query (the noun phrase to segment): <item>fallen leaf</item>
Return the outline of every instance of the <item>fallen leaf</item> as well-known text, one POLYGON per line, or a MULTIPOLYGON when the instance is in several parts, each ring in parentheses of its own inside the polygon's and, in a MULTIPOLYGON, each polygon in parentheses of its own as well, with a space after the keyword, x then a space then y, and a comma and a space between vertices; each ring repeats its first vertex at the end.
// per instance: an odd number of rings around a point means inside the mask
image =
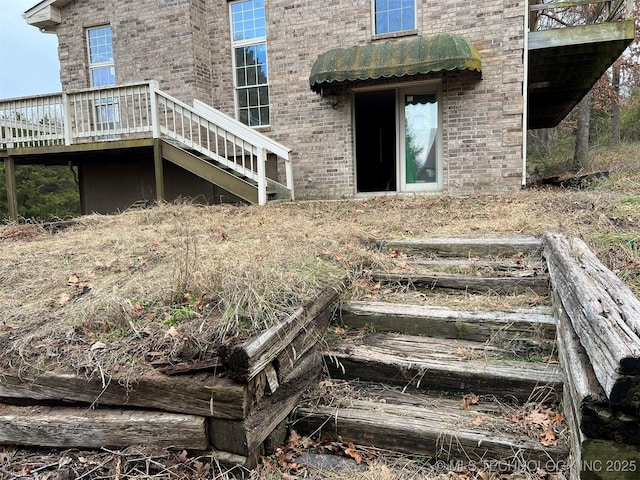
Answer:
POLYGON ((531 423, 538 425, 543 426, 547 425, 549 422, 549 418, 547 414, 539 411, 533 411, 527 416, 527 420, 531 423))
POLYGON ((177 329, 173 326, 171 326, 167 331, 164 336, 165 338, 172 337, 174 338, 179 335, 179 333, 177 329))
POLYGON ((289 444, 293 446, 296 446, 300 444, 300 437, 296 430, 292 429, 290 435, 289 440, 289 444))
POLYGON ((178 461, 182 463, 185 463, 187 460, 188 452, 185 450, 183 450, 177 457, 178 461))
POLYGON ((60 306, 64 306, 69 302, 70 298, 71 298, 69 294, 65 293, 61 293, 58 299, 58 303, 60 306))
POLYGON ((479 415, 475 417, 470 423, 471 426, 479 426, 483 424, 484 422, 484 421, 483 417, 479 416, 479 415))
POLYGON ((362 462, 362 455, 356 451, 356 447, 353 443, 349 443, 348 447, 344 451, 345 455, 349 456, 355 460, 358 465, 362 462))
POLYGON ((479 403, 479 396, 472 394, 468 394, 464 396, 460 402, 461 408, 464 410, 468 410, 471 405, 475 405, 479 403))
POLYGON ((100 341, 96 341, 90 348, 90 351, 94 351, 100 349, 106 349, 107 345, 104 343, 100 341))
POLYGON ((553 446, 557 445, 557 437, 555 433, 550 429, 546 429, 540 434, 539 435, 540 442, 545 446, 553 446))

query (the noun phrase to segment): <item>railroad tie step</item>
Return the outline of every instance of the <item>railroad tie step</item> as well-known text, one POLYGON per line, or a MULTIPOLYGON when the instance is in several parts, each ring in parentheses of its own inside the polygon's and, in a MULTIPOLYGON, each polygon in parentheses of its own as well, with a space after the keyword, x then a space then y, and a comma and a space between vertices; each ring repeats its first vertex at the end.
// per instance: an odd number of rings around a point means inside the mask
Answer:
POLYGON ((361 333, 356 337, 347 335, 332 342, 329 351, 325 353, 325 363, 331 378, 354 379, 396 385, 411 389, 432 390, 494 395, 498 397, 509 397, 524 401, 544 399, 555 400, 562 394, 562 378, 557 362, 551 360, 539 361, 526 361, 509 358, 506 350, 485 343, 395 334, 361 333))
POLYGON ((548 472, 560 470, 566 463, 569 448, 563 434, 566 429, 562 416, 554 409, 535 404, 519 406, 507 406, 496 401, 480 399, 476 404, 463 406, 459 399, 414 393, 403 393, 385 388, 384 392, 368 395, 360 390, 356 398, 337 397, 324 404, 316 399, 297 408, 292 428, 300 434, 310 436, 339 435, 343 441, 419 456, 434 460, 448 462, 445 471, 453 470, 456 464, 476 464, 487 470, 518 471, 543 469, 548 472), (533 418, 538 424, 528 423, 533 418))
POLYGON ((377 332, 393 332, 414 335, 493 343, 510 343, 536 349, 542 345, 555 342, 556 328, 556 321, 549 309, 519 309, 512 311, 473 311, 455 310, 443 307, 374 301, 346 301, 341 306, 339 323, 353 329, 371 329, 377 332))

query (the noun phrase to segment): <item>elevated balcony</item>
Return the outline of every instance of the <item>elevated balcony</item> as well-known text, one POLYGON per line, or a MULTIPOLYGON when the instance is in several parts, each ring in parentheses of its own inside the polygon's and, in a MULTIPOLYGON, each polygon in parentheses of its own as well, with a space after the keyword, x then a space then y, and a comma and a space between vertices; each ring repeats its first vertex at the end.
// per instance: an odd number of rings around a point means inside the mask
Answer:
POLYGON ((555 127, 579 102, 635 38, 635 26, 633 18, 633 0, 599 1, 595 0, 556 1, 543 3, 539 0, 531 0, 530 5, 528 48, 529 61, 528 70, 528 127, 532 129, 555 127))

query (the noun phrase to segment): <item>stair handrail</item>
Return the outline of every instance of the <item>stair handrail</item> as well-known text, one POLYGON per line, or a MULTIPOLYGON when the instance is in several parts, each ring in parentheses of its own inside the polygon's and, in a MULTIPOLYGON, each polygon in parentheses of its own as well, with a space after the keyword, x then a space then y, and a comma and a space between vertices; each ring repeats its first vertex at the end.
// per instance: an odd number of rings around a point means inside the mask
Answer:
POLYGON ((83 89, 53 94, 0 100, 0 149, 20 147, 38 147, 48 145, 70 145, 84 141, 114 140, 151 134, 153 138, 169 138, 186 146, 231 170, 256 182, 258 186, 258 203, 266 204, 268 183, 294 199, 291 149, 199 100, 191 106, 160 90, 158 81, 152 81, 83 89), (274 155, 284 163, 286 184, 282 185, 275 179, 266 179, 266 162, 269 155, 274 155))
POLYGON ((248 126, 234 118, 197 99, 193 101, 195 111, 210 121, 222 127, 231 132, 237 137, 242 139, 269 153, 271 153, 284 160, 285 170, 285 186, 290 192, 291 200, 294 200, 294 191, 292 165, 291 154, 291 149, 262 133, 248 126))
POLYGON ((291 167, 290 149, 199 100, 194 100, 194 108, 157 88, 157 82, 151 81, 150 86, 153 109, 152 115, 154 125, 159 124, 153 130, 154 136, 162 134, 179 141, 183 142, 187 140, 167 125, 160 125, 159 105, 166 105, 170 103, 178 107, 189 116, 190 120, 208 128, 212 126, 224 132, 226 139, 243 150, 250 146, 257 163, 254 168, 245 168, 244 163, 240 165, 210 150, 200 143, 192 138, 186 142, 189 147, 213 159, 228 168, 255 181, 258 187, 258 203, 262 205, 267 203, 267 193, 266 162, 268 153, 272 153, 284 160, 286 171, 286 187, 290 194, 291 200, 294 200, 293 187, 293 177, 291 167))

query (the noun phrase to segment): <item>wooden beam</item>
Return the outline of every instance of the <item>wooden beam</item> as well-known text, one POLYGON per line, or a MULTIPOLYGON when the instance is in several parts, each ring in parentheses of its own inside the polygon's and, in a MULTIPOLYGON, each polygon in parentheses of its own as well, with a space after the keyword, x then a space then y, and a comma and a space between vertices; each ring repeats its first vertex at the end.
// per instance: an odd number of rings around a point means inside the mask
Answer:
POLYGON ((497 277, 464 275, 460 274, 423 273, 379 272, 371 272, 371 277, 374 282, 380 282, 404 284, 409 284, 431 290, 436 289, 459 290, 477 293, 503 293, 526 292, 534 291, 543 294, 549 291, 547 275, 523 276, 501 276, 497 277))
POLYGON ((552 286, 562 300, 562 306, 569 317, 576 333, 589 358, 596 377, 611 403, 640 410, 640 302, 625 283, 603 265, 580 239, 569 240, 560 234, 545 234, 544 239, 544 255, 547 260, 552 286))
POLYGON ((286 350, 290 343, 296 338, 309 330, 312 334, 313 343, 317 342, 322 335, 313 335, 313 324, 331 305, 337 298, 345 282, 346 278, 338 278, 327 281, 325 285, 284 321, 271 327, 256 337, 233 349, 223 361, 228 370, 231 377, 246 381, 256 376, 282 352, 286 350))
POLYGON ((635 34, 635 25, 633 19, 617 22, 612 22, 568 27, 564 28, 530 32, 528 45, 529 51, 541 49, 562 47, 581 44, 589 44, 622 40, 633 41, 635 34))
POLYGON ((6 398, 80 402, 96 405, 131 406, 206 416, 237 419, 244 418, 247 412, 246 387, 225 378, 220 378, 214 373, 205 373, 172 377, 162 375, 154 371, 146 373, 145 377, 136 382, 128 383, 126 378, 109 378, 105 386, 99 378, 87 380, 84 376, 51 372, 32 377, 4 370, 0 372, 0 398, 6 398))
POLYGON ((441 257, 507 257, 516 255, 520 253, 531 255, 538 254, 541 250, 541 242, 539 238, 530 236, 508 236, 504 237, 468 238, 443 238, 388 240, 381 243, 382 248, 410 254, 423 254, 441 257))
POLYGON ((365 334, 357 343, 348 338, 332 342, 331 351, 325 352, 325 363, 331 378, 358 378, 362 381, 396 385, 415 389, 470 393, 514 397, 521 401, 534 401, 538 398, 552 399, 560 396, 562 381, 560 370, 556 364, 501 359, 505 351, 489 345, 463 341, 399 335, 377 334, 365 334))
POLYGON ((10 220, 14 222, 18 222, 18 205, 16 184, 15 163, 15 159, 11 156, 9 156, 4 159, 5 171, 5 175, 9 213, 10 220))
POLYGON ((525 470, 538 462, 541 468, 552 471, 562 467, 567 454, 567 445, 561 441, 556 446, 544 447, 539 441, 517 433, 512 422, 504 416, 496 415, 489 411, 482 411, 482 404, 466 410, 461 409, 459 401, 438 396, 419 396, 415 394, 408 394, 390 399, 383 397, 384 401, 351 399, 347 402, 329 406, 302 406, 296 410, 294 428, 299 434, 320 436, 330 433, 339 434, 344 441, 367 445, 374 445, 378 448, 452 462, 457 460, 464 464, 468 462, 495 467, 504 462, 512 468, 525 470))
POLYGON ((154 144, 153 148, 154 156, 154 167, 155 177, 156 195, 156 199, 159 203, 165 200, 164 175, 163 168, 162 143, 160 139, 154 139, 154 144))
POLYGON ((529 310, 512 312, 497 312, 462 311, 439 307, 381 302, 368 302, 348 301, 341 305, 340 321, 351 328, 364 328, 368 326, 379 332, 396 332, 411 335, 416 335, 484 342, 490 342, 495 339, 507 343, 511 340, 516 342, 537 345, 544 341, 555 340, 555 321, 552 314, 533 313, 529 310))
POLYGON ((128 410, 98 410, 33 406, 26 407, 4 406, 0 411, 0 444, 42 446, 67 448, 74 447, 90 448, 113 447, 120 447, 140 444, 189 449, 202 450, 209 448, 206 432, 206 422, 203 417, 171 413, 128 410))

